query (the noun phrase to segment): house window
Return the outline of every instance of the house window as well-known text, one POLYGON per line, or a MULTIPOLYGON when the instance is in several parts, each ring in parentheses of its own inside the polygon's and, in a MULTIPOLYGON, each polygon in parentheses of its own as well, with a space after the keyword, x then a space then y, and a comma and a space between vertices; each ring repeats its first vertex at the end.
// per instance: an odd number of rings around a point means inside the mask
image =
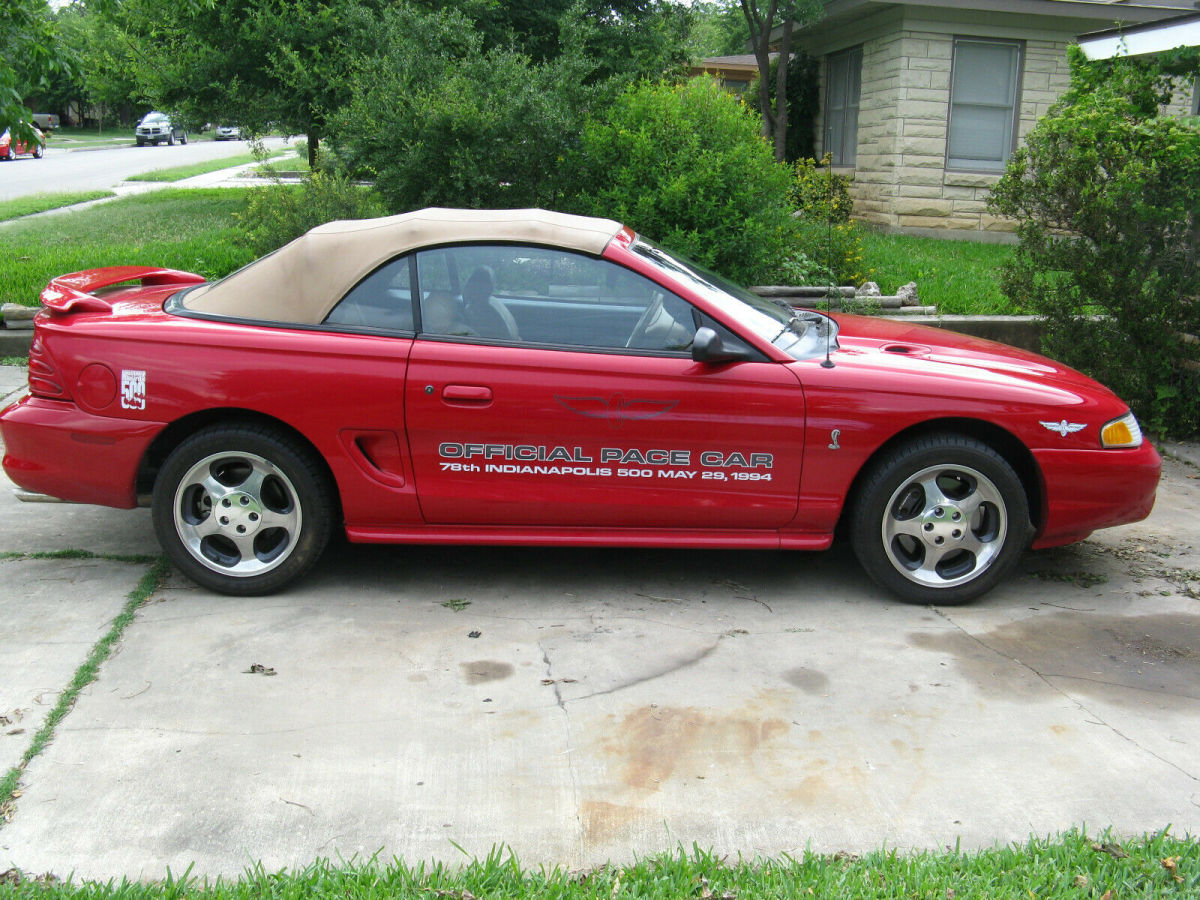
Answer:
POLYGON ((858 47, 828 56, 825 114, 825 150, 832 155, 832 164, 838 166, 854 166, 856 161, 858 118, 861 88, 862 48, 858 47))
POLYGON ((1022 52, 1022 43, 957 38, 954 43, 947 163, 947 168, 989 171, 1002 171, 1013 148, 1017 111, 1018 77, 1022 52))

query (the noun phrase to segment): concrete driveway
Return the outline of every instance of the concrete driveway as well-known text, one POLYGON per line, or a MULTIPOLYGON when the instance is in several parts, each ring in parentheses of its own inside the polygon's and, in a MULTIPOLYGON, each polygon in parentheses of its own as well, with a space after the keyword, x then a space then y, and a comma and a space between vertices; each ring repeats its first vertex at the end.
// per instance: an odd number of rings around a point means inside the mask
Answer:
MULTIPOLYGON (((334 547, 310 578, 284 595, 247 599, 219 597, 174 576, 140 610, 114 653, 22 777, 22 791, 0 831, 0 866, 98 879, 159 877, 194 864, 195 875, 236 875, 258 859, 269 869, 355 855, 458 861, 508 843, 524 864, 586 865, 697 844, 733 854, 989 845, 1081 825, 1138 833, 1172 824, 1177 834, 1200 826, 1200 470, 1169 459, 1157 509, 1148 521, 1097 535, 1076 547, 1026 556, 1017 575, 975 605, 956 609, 902 606, 869 584, 846 550, 814 555, 731 552, 334 547)), ((17 502, 0 487, 0 684, 0 764, 12 766, 61 690, 149 566, 103 554, 157 554, 147 512, 17 502), (99 558, 52 560, 10 554, 66 548, 97 551, 99 558)))

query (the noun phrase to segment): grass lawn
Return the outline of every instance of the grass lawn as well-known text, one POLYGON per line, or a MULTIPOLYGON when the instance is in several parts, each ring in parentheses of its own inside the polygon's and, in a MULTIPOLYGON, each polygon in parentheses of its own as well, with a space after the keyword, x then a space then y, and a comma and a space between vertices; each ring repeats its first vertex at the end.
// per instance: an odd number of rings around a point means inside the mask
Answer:
POLYGON ((76 212, 13 223, 0 229, 0 301, 36 305, 41 290, 53 276, 91 268, 118 265, 159 265, 195 272, 210 278, 220 277, 252 260, 254 254, 247 249, 233 215, 245 208, 248 190, 224 188, 203 190, 167 189, 124 198, 76 212))
POLYGON ((38 194, 0 202, 0 222, 32 214, 114 195, 111 191, 96 190, 86 192, 38 194))
POLYGON ((457 900, 512 898, 553 898, 557 900, 629 898, 707 900, 766 900, 772 898, 855 900, 866 898, 917 900, 1124 900, 1128 898, 1191 898, 1200 890, 1200 842, 1157 834, 1125 842, 1071 832, 1057 838, 979 852, 899 853, 881 850, 864 856, 800 854, 779 859, 729 859, 697 849, 645 857, 631 866, 607 865, 581 871, 554 869, 525 870, 503 850, 460 865, 322 861, 294 872, 268 872, 260 865, 248 869, 241 879, 208 883, 182 874, 163 882, 64 883, 43 878, 0 875, 0 896, 52 900, 254 900, 258 898, 337 898, 343 900, 398 898, 457 900))
POLYGON ((110 126, 100 130, 94 128, 61 127, 49 133, 48 146, 63 149, 70 149, 125 146, 134 144, 134 126, 127 127, 117 126, 110 126))
POLYGON ((864 229, 863 264, 866 278, 879 284, 884 294, 893 294, 898 287, 911 281, 917 284, 920 302, 924 305, 936 305, 940 314, 1019 314, 1023 310, 1016 309, 1000 291, 999 268, 1014 253, 1014 246, 911 236, 890 235, 864 229))
POLYGON ((250 152, 244 154, 188 165, 157 170, 128 177, 128 181, 169 182, 173 182, 194 176, 250 163, 256 162, 259 158, 250 152))

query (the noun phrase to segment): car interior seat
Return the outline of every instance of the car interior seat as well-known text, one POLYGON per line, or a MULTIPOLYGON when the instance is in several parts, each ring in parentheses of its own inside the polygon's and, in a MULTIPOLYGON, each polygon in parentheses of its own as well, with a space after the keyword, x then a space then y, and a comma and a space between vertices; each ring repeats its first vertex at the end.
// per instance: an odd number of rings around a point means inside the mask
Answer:
POLYGON ((494 280, 490 269, 480 265, 472 273, 462 288, 462 295, 464 303, 464 314, 468 324, 482 337, 513 340, 521 340, 514 318, 498 299, 493 296, 494 280))

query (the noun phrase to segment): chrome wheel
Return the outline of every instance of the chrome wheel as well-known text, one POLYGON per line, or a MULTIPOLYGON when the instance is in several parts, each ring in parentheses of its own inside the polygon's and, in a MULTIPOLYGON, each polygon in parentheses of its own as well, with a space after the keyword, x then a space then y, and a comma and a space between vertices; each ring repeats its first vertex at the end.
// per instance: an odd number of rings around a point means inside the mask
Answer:
POLYGON ((946 433, 914 438, 893 447, 873 460, 861 477, 850 513, 849 532, 855 552, 870 578, 908 602, 944 605, 964 603, 991 589, 1017 561, 1033 535, 1025 486, 1013 465, 990 446, 965 435, 946 433))
POLYGON ((931 466, 916 473, 895 491, 888 502, 882 525, 882 538, 887 556, 899 573, 915 583, 932 587, 952 587, 974 579, 989 567, 1003 548, 1007 531, 1007 519, 1003 497, 993 482, 977 470, 964 466, 931 466))
POLYGON ((270 571, 285 562, 295 548, 303 526, 303 513, 295 487, 283 470, 263 457, 250 453, 213 453, 196 462, 178 482, 173 503, 175 529, 184 547, 195 560, 213 571, 236 577, 250 577, 270 571))

